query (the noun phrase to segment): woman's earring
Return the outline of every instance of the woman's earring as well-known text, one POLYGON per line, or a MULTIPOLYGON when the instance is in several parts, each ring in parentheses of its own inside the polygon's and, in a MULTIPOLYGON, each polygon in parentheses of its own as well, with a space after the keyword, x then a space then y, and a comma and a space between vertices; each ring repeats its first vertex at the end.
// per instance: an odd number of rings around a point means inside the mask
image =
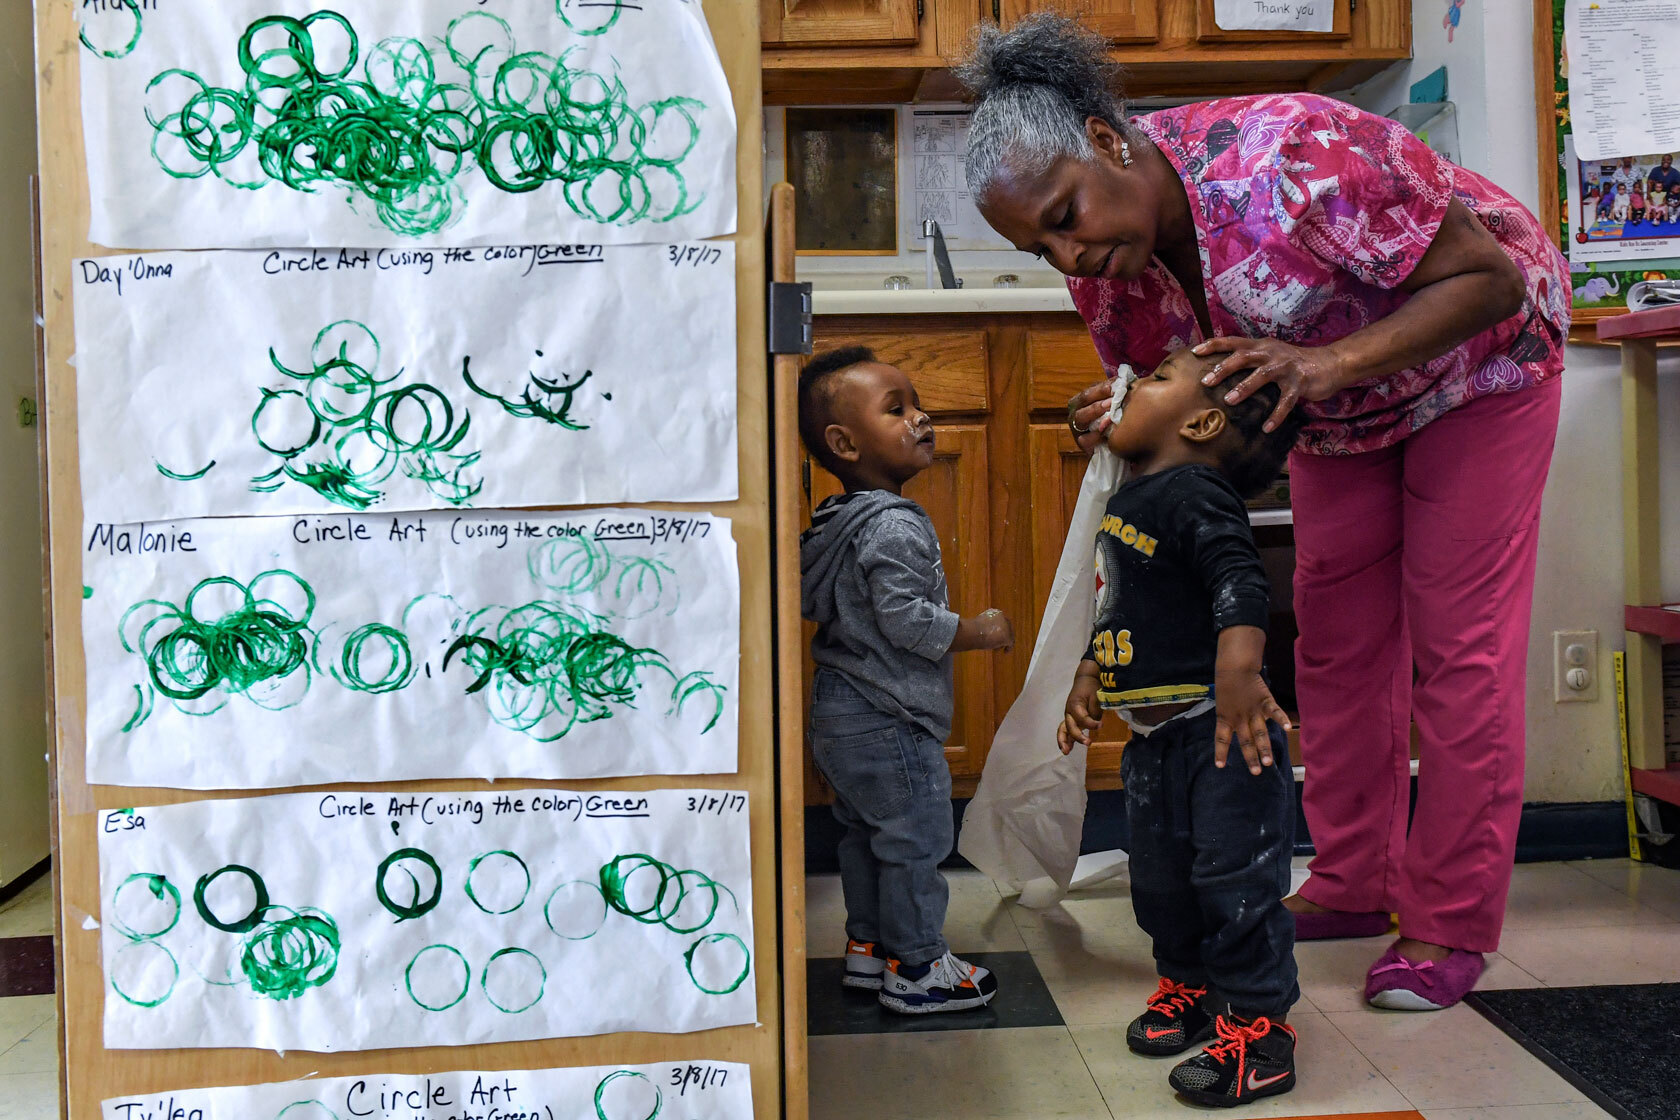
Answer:
POLYGON ((1129 168, 1132 164, 1132 160, 1129 148, 1129 143, 1122 138, 1121 149, 1123 167, 1129 168))

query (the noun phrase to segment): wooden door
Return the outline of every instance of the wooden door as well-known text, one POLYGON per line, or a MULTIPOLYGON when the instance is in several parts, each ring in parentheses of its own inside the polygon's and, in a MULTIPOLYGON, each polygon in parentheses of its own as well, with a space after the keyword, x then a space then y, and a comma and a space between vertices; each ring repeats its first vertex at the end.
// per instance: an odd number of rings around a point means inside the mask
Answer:
POLYGON ((763 44, 778 46, 846 46, 853 47, 914 45, 918 37, 918 0, 761 0, 763 44))
MULTIPOLYGON (((904 494, 927 510, 939 537, 951 609, 968 618, 992 606, 992 576, 986 547, 991 538, 987 490, 989 474, 984 426, 970 425, 936 425, 935 463, 906 486, 904 494)), ((993 660, 982 651, 954 656, 955 700, 952 733, 944 748, 954 778, 979 777, 993 730, 993 660)), ((812 461, 810 468, 812 506, 842 491, 840 482, 812 461)), ((808 769, 808 803, 826 800, 827 790, 813 766, 808 769)), ((806 670, 807 692, 810 673, 809 640, 816 627, 806 623, 806 670)))
POLYGON ((1159 0, 1001 0, 1002 24, 1006 27, 1031 13, 1047 10, 1061 11, 1077 17, 1088 27, 1105 35, 1114 43, 1147 43, 1156 41, 1159 36, 1159 0))

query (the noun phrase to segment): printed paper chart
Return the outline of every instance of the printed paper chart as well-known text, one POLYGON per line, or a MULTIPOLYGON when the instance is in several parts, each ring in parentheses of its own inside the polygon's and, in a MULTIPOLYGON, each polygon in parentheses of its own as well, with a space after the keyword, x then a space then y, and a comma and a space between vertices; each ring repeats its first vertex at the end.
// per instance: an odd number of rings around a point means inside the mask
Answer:
POLYGON ((236 1087, 196 1089, 104 1100, 103 1120, 385 1120, 442 1120, 446 1117, 500 1117, 539 1120, 752 1120, 750 1068, 740 1063, 696 1062, 492 1072, 441 1072, 418 1076, 375 1074, 236 1087))
POLYGON ((737 496, 734 248, 732 243, 645 246, 531 246, 454 250, 308 250, 160 254, 78 261, 75 267, 78 409, 84 513, 89 520, 126 521, 265 513, 731 500, 737 496))
POLYGON ((733 773, 736 768, 740 614, 737 558, 729 521, 709 516, 598 508, 569 514, 443 513, 228 519, 88 526, 83 559, 89 782, 208 789, 463 777, 581 778, 631 774, 733 773))
POLYGON ((104 1100, 103 1120, 219 1120, 236 1117, 242 1120, 441 1120, 445 1117, 490 1116, 536 1120, 655 1120, 668 1116, 691 1120, 752 1120, 750 1068, 740 1063, 696 1062, 492 1072, 440 1072, 420 1076, 380 1075, 307 1080, 250 1086, 198 1089, 104 1100))
POLYGON ((575 0, 338 0, 170 0, 80 5, 82 105, 91 201, 91 242, 125 248, 243 248, 282 245, 490 244, 497 242, 646 242, 719 236, 735 232, 735 123, 730 93, 699 2, 644 0, 634 5, 575 0))
POLYGON ((682 1033, 756 1021, 747 794, 735 791, 576 792, 508 787, 490 793, 337 791, 100 812, 101 937, 106 984, 104 1038, 107 1048, 243 1047, 322 1051, 475 1044, 628 1031, 682 1033))

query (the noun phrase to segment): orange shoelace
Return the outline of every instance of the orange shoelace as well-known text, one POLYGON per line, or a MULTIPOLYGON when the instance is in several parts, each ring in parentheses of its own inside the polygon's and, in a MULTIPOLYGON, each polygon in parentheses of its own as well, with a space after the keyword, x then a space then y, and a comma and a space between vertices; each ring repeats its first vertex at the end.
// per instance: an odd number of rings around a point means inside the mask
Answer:
POLYGON ((1150 1009, 1173 1015, 1192 1007, 1199 998, 1206 994, 1206 989, 1192 988, 1164 977, 1159 980, 1157 990, 1147 1001, 1147 1005, 1150 1009))
MULTIPOLYGON (((1246 1024, 1229 1016, 1221 1015, 1216 1018, 1215 1031, 1222 1041, 1211 1043, 1204 1052, 1222 1064, 1233 1053, 1240 1055, 1248 1043, 1255 1042, 1267 1035, 1275 1026, 1264 1015, 1246 1024)), ((1281 1028, 1293 1034, 1292 1028, 1280 1024, 1281 1028)))

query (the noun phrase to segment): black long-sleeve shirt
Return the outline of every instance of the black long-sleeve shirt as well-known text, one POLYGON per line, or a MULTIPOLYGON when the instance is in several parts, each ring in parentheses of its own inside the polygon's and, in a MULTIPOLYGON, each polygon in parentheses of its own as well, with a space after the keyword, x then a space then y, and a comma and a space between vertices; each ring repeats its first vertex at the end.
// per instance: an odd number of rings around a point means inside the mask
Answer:
POLYGON ((1270 589, 1251 532, 1246 508, 1236 490, 1213 468, 1189 464, 1129 480, 1110 498, 1096 541, 1096 606, 1093 639, 1084 656, 1100 666, 1098 700, 1104 708, 1129 708, 1204 699, 1212 694, 1219 631, 1237 625, 1267 627, 1270 589))

